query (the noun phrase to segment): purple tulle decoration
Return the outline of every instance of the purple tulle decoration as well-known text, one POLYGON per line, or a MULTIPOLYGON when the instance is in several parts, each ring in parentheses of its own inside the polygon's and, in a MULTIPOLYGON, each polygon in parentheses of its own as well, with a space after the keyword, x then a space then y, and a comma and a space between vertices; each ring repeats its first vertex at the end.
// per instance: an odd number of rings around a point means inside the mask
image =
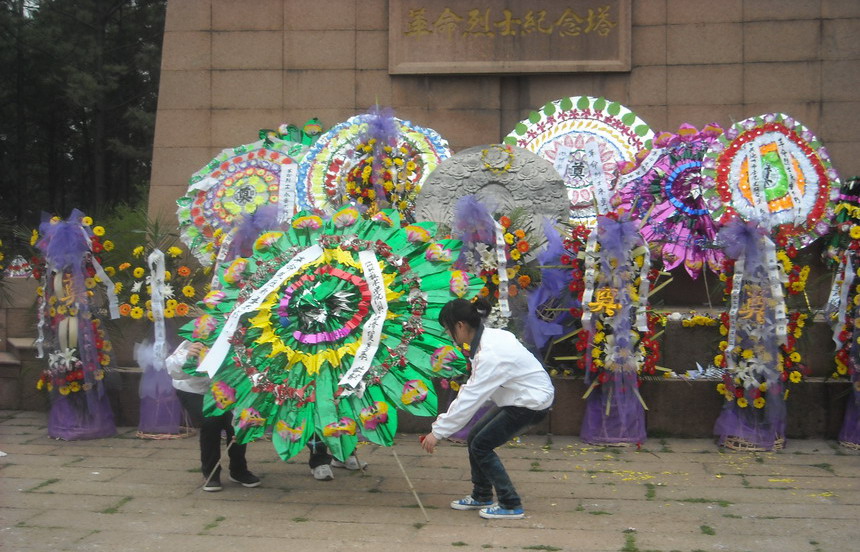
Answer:
POLYGON ((459 256, 454 267, 462 271, 468 267, 477 268, 481 266, 480 254, 476 247, 478 243, 490 245, 495 244, 495 222, 487 207, 474 195, 467 195, 460 198, 455 205, 452 226, 452 234, 463 243, 459 256))
POLYGON ((647 439, 644 408, 633 391, 637 383, 637 375, 632 372, 616 372, 616 381, 612 387, 611 397, 607 391, 610 387, 600 386, 586 400, 586 407, 580 431, 581 440, 591 444, 641 444, 647 439), (609 415, 605 414, 607 401, 610 407, 609 415))
POLYGON ((368 143, 371 139, 375 140, 373 147, 373 184, 376 197, 380 199, 388 197, 383 187, 382 179, 375 176, 383 170, 383 158, 386 154, 384 148, 387 146, 392 147, 396 146, 400 131, 398 120, 394 117, 394 111, 390 108, 383 108, 378 105, 374 105, 368 111, 364 119, 367 124, 366 128, 359 137, 362 142, 368 143))
MULTIPOLYGON (((596 372, 586 371, 586 383, 590 386, 586 396, 587 402, 580 435, 585 442, 598 444, 641 443, 646 439, 643 401, 638 392, 638 362, 634 351, 638 337, 633 327, 636 309, 629 290, 638 273, 632 270, 634 251, 644 243, 638 230, 638 223, 628 218, 619 220, 608 216, 598 216, 596 231, 599 247, 594 288, 609 288, 614 290, 613 302, 617 304, 611 313, 607 310, 597 311, 584 322, 584 328, 591 333, 597 332, 597 322, 602 321, 606 334, 612 336, 612 343, 607 339, 602 345, 605 349, 605 366, 596 372)), ((593 344, 586 352, 591 355, 593 344)))
MULTIPOLYGON (((93 315, 86 288, 87 267, 92 263, 89 235, 82 225, 83 212, 75 209, 66 221, 51 222, 51 217, 45 214, 40 229, 41 238, 36 245, 45 257, 47 266, 46 294, 73 297, 76 314, 64 316, 64 321, 75 324, 77 331, 77 342, 63 345, 61 339, 55 338, 55 350, 60 353, 70 353, 76 351, 84 378, 80 383, 82 390, 63 395, 55 391, 51 395, 51 411, 49 417, 49 436, 68 440, 98 438, 113 435, 116 431, 113 416, 103 380, 95 375, 103 374, 96 336, 92 323, 93 315), (64 289, 55 290, 54 275, 61 277, 64 289)), ((60 365, 52 366, 48 365, 51 370, 62 370, 60 365)))
POLYGON ((718 242, 724 249, 727 256, 737 261, 743 254, 745 258, 745 273, 754 274, 762 261, 762 253, 761 249, 762 237, 768 235, 767 231, 755 221, 746 222, 740 219, 735 219, 724 226, 718 233, 718 242))
POLYGON ((619 263, 627 259, 633 249, 643 242, 638 229, 638 222, 634 220, 615 220, 608 217, 598 217, 598 232, 601 251, 601 267, 607 274, 611 271, 610 262, 614 260, 619 263))
MULTIPOLYGON (((644 244, 638 229, 638 223, 628 218, 617 220, 608 216, 599 216, 596 229, 599 248, 596 266, 597 276, 594 284, 595 288, 607 287, 615 290, 613 301, 618 304, 611 315, 608 311, 596 312, 583 326, 590 332, 596 332, 598 319, 602 321, 606 333, 613 336, 612 343, 604 342, 606 366, 596 372, 586 371, 586 382, 589 386, 585 411, 580 436, 585 442, 597 444, 641 443, 646 440, 644 406, 638 391, 638 366, 634 350, 636 334, 633 327, 635 315, 634 302, 629 291, 637 274, 631 269, 634 250, 644 244)), ((592 347, 586 353, 591 356, 592 347)))
POLYGON ((58 395, 52 398, 48 421, 48 435, 52 438, 70 441, 103 438, 112 436, 116 434, 116 428, 113 414, 107 394, 90 391, 85 399, 87 408, 82 408, 81 404, 76 404, 81 397, 70 395, 66 396, 58 395))
POLYGON ((857 391, 857 385, 855 381, 854 390, 848 398, 844 420, 838 438, 838 442, 856 446, 860 445, 860 392, 857 391))
POLYGON ((775 253, 767 231, 755 221, 733 220, 719 231, 718 240, 723 246, 728 257, 743 260, 743 265, 737 264, 735 278, 740 277, 740 283, 735 282, 737 295, 733 294, 730 310, 732 333, 728 344, 735 347, 735 351, 754 350, 757 355, 748 359, 741 358, 739 353, 727 350, 726 354, 734 355, 723 382, 729 393, 740 392, 739 399, 727 401, 715 423, 714 432, 720 444, 731 448, 771 450, 783 444, 786 424, 786 405, 784 395, 784 386, 778 364, 781 353, 779 348, 784 339, 779 336, 777 330, 777 317, 778 309, 782 309, 782 295, 777 295, 773 290, 781 288, 777 275, 770 272, 768 256, 775 253), (762 312, 755 317, 744 317, 733 314, 749 302, 762 303, 762 312), (765 399, 764 408, 753 407, 754 401, 760 397, 765 399), (744 407, 737 405, 741 397, 749 403, 744 407), (761 384, 765 384, 766 390, 764 396, 759 389, 761 384))
POLYGON ((139 387, 140 405, 140 416, 138 430, 143 433, 152 434, 178 434, 182 415, 182 408, 172 384, 172 378, 168 373, 164 364, 164 360, 156 358, 153 349, 153 342, 148 341, 135 346, 135 359, 143 371, 139 387))
POLYGON ((749 415, 749 409, 740 409, 733 403, 726 404, 715 423, 714 433, 718 438, 718 445, 725 445, 730 438, 738 438, 760 449, 769 451, 775 449, 775 443, 785 435, 786 421, 784 401, 772 400, 769 404, 769 415, 763 418, 749 415), (776 406, 781 404, 781 408, 776 406))
POLYGON ((228 263, 239 257, 247 257, 252 254, 255 241, 264 231, 281 229, 278 220, 278 206, 271 204, 261 205, 255 212, 243 217, 232 232, 233 236, 227 250, 223 263, 228 263))
MULTIPOLYGON (((564 324, 570 318, 566 310, 545 310, 549 308, 567 309, 579 306, 579 302, 566 291, 571 278, 571 271, 566 268, 543 268, 541 272, 541 281, 538 288, 528 293, 528 313, 524 330, 524 338, 540 350, 544 348, 548 340, 564 333, 564 324)), ((548 246, 536 255, 540 266, 561 266, 561 257, 565 252, 562 239, 550 220, 544 219, 544 232, 548 246)))
POLYGON ((36 245, 42 252, 49 266, 56 271, 80 268, 84 262, 84 256, 90 251, 90 242, 81 225, 81 220, 84 215, 81 211, 75 209, 66 221, 61 221, 52 223, 50 215, 43 214, 39 232, 42 237, 36 245))

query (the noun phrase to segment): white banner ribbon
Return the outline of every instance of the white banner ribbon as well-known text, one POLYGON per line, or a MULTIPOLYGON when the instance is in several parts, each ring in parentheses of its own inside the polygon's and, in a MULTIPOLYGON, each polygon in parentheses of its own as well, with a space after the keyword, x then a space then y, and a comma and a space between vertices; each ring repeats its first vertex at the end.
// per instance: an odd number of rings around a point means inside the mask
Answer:
POLYGON ((569 158, 572 148, 567 146, 559 146, 556 151, 555 158, 553 165, 557 172, 558 172, 563 178, 567 170, 570 160, 569 158))
POLYGON ((197 372, 206 372, 212 378, 220 368, 230 349, 230 340, 238 327, 240 318, 245 314, 255 309, 288 278, 300 270, 303 266, 320 258, 323 254, 323 248, 316 244, 302 251, 279 269, 272 278, 252 293, 245 302, 235 307, 228 317, 216 340, 203 360, 197 368, 197 372))
POLYGON ((647 310, 650 288, 650 282, 648 279, 648 274, 651 266, 649 249, 646 244, 633 251, 634 260, 638 254, 643 254, 643 264, 640 270, 640 281, 638 293, 638 302, 636 314, 636 323, 637 329, 641 332, 647 332, 648 328, 647 317, 647 310))
POLYGON ((603 168, 603 163, 598 145, 595 139, 586 140, 585 149, 587 164, 591 178, 591 183, 598 214, 604 214, 612 211, 610 200, 611 192, 603 168))
POLYGON ((278 223, 282 223, 292 218, 295 210, 296 200, 296 192, 298 180, 298 164, 294 162, 280 166, 280 172, 279 196, 278 207, 278 215, 277 219, 278 223))
MULTIPOLYGON (((748 165, 748 181, 752 198, 752 207, 754 211, 753 216, 746 215, 750 218, 755 218, 769 227, 770 225, 771 211, 766 196, 766 189, 767 180, 765 176, 765 172, 759 152, 759 144, 756 139, 743 145, 741 149, 745 152, 748 165)), ((739 159, 745 157, 739 155, 739 159)))
POLYGON ((642 177, 651 169, 664 153, 666 149, 661 148, 652 150, 640 164, 637 168, 629 173, 620 176, 618 188, 623 188, 625 184, 642 177))
POLYGON ((45 329, 47 325, 46 317, 47 303, 47 296, 49 292, 48 285, 48 269, 42 277, 42 294, 38 296, 37 305, 37 330, 38 336, 34 343, 37 350, 36 358, 44 358, 45 329))
POLYGON ((362 379, 370 368, 379 346, 383 325, 387 316, 388 308, 386 297, 384 279, 375 253, 371 250, 364 250, 359 252, 359 258, 370 293, 372 311, 363 326, 361 343, 355 354, 352 365, 348 371, 343 375, 338 384, 346 389, 342 396, 357 393, 360 397, 363 392, 364 387, 362 379))
POLYGON ((495 222, 495 226, 496 248, 495 248, 497 263, 497 271, 499 278, 499 305, 502 316, 506 319, 510 319, 511 313, 509 306, 509 288, 507 270, 507 257, 506 253, 507 245, 504 238, 505 230, 499 222, 495 222))
POLYGON ((583 327, 591 330, 590 325, 592 314, 588 306, 591 301, 593 295, 596 276, 596 266, 597 254, 596 250, 597 240, 597 228, 594 228, 590 233, 587 239, 585 251, 585 260, 584 289, 581 304, 581 308, 583 313, 581 318, 583 327))
POLYGON ((794 225, 803 225, 808 210, 804 206, 797 186, 798 176, 803 176, 796 174, 793 166, 787 137, 782 134, 777 134, 775 140, 777 148, 777 153, 783 168, 786 171, 788 192, 792 202, 791 210, 793 213, 792 221, 794 225))
POLYGON ((93 257, 91 260, 97 275, 106 288, 106 292, 111 319, 116 319, 120 317, 120 314, 118 308, 118 301, 114 284, 104 270, 98 261, 93 257))
POLYGON ((98 277, 106 288, 106 292, 111 319, 118 319, 120 316, 118 308, 118 300, 116 295, 115 286, 100 264, 96 259, 92 251, 92 241, 84 228, 80 227, 90 253, 90 260, 98 277))
POLYGON ((740 294, 742 289, 745 261, 745 253, 743 251, 735 263, 732 281, 732 290, 730 296, 729 325, 727 339, 727 347, 725 351, 725 357, 727 370, 732 371, 737 367, 734 361, 733 354, 736 345, 737 335, 737 327, 738 313, 740 309, 740 294))
POLYGON ((163 292, 165 277, 165 264, 163 252, 156 248, 150 254, 147 260, 150 271, 151 308, 153 315, 154 329, 153 364, 156 369, 161 369, 165 366, 164 361, 167 355, 166 346, 166 335, 164 311, 165 307, 165 300, 163 292))

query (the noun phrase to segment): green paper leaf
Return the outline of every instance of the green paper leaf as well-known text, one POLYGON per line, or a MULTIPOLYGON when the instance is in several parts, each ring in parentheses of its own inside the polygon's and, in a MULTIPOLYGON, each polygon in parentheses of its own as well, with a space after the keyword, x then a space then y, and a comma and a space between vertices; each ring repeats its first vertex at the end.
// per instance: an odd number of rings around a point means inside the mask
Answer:
POLYGON ((588 109, 590 106, 590 101, 589 97, 585 96, 581 96, 577 101, 577 105, 576 103, 578 109, 583 110, 588 109))

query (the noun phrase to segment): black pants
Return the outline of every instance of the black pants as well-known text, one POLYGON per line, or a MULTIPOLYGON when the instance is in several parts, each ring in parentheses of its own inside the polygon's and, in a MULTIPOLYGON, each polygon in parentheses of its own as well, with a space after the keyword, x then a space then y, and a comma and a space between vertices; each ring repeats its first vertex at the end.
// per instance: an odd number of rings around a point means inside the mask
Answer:
MULTIPOLYGON (((218 465, 221 453, 221 432, 226 431, 228 445, 233 442, 234 434, 232 423, 232 414, 228 412, 222 415, 213 417, 203 416, 203 395, 177 390, 177 394, 181 404, 188 414, 193 424, 199 428, 199 440, 200 446, 201 468, 204 477, 208 477, 211 472, 218 465)), ((246 445, 234 443, 228 448, 229 470, 231 474, 241 474, 247 471, 246 452, 246 445)), ((220 475, 220 466, 216 475, 220 475)))
POLYGON ((506 443, 512 438, 542 420, 549 410, 536 411, 521 407, 511 406, 494 407, 472 427, 467 440, 473 487, 472 498, 478 501, 491 501, 495 490, 499 506, 506 509, 512 509, 521 507, 521 501, 499 457, 494 449, 506 443))
POLYGON ((309 467, 313 469, 320 465, 331 463, 332 457, 329 453, 327 447, 315 432, 307 444, 310 453, 309 462, 309 467))

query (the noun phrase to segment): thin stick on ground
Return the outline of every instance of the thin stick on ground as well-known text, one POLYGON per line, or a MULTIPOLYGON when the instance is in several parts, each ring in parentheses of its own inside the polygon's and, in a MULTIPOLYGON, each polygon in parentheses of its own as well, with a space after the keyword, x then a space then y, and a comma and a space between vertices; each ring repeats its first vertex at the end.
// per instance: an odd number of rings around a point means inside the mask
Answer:
POLYGON ((395 459, 407 482, 407 483, 415 498, 419 507, 424 515, 426 521, 429 522, 430 520, 426 511, 407 473, 396 452, 392 446, 392 452, 395 459))
MULTIPOLYGON (((224 454, 220 454, 218 462, 216 465, 208 475, 204 482, 203 487, 207 486, 214 475, 221 466, 221 464, 224 454)), ((230 449, 236 441, 234 437, 227 446, 224 452, 226 454, 230 449)))

